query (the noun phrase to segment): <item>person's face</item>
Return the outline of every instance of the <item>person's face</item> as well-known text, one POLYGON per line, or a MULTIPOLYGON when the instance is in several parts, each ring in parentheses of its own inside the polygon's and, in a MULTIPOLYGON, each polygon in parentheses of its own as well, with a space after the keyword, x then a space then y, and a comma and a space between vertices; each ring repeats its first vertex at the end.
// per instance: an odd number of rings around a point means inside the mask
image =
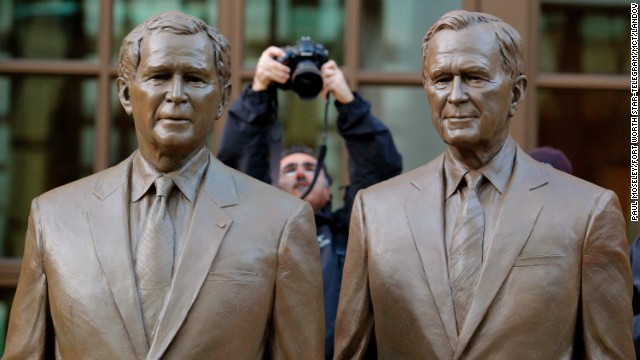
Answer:
POLYGON ((127 113, 133 116, 140 150, 146 158, 155 158, 159 155, 186 157, 202 147, 215 119, 220 115, 221 88, 213 60, 213 48, 206 34, 200 33, 193 35, 179 35, 167 32, 161 32, 152 34, 144 38, 141 45, 140 60, 135 76, 127 85, 119 78, 119 93, 121 101, 127 113))
POLYGON ((425 89, 431 108, 433 124, 444 142, 456 148, 479 149, 487 148, 491 149, 500 144, 507 137, 510 118, 523 97, 527 79, 523 75, 514 80, 503 70, 498 42, 493 31, 485 25, 474 25, 464 30, 441 30, 431 39, 424 68, 425 76, 425 89))
MULTIPOLYGON (((317 161, 314 157, 304 153, 292 153, 282 158, 280 164, 279 183, 279 187, 283 190, 297 197, 302 196, 307 190, 312 182, 315 169, 316 169, 317 161)), ((310 203, 314 211, 318 210, 325 206, 329 201, 331 197, 331 191, 326 178, 324 171, 321 171, 313 188, 304 200, 310 203)))

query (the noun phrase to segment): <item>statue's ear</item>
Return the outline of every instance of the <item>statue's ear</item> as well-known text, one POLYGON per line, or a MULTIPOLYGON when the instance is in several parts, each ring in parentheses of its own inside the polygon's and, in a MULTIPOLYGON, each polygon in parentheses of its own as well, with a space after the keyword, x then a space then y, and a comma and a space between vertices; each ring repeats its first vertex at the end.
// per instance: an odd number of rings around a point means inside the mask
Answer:
POLYGON ((132 110, 130 98, 130 94, 129 87, 124 79, 119 77, 117 80, 117 85, 119 98, 122 105, 127 114, 130 115, 132 114, 132 110))
POLYGON ((513 85, 512 94, 512 99, 509 110, 509 117, 514 116, 517 108, 523 100, 524 100, 527 88, 527 79, 525 75, 519 75, 514 81, 513 85))
POLYGON ((228 105, 231 89, 231 84, 229 81, 223 88, 221 94, 221 99, 218 108, 216 112, 215 120, 221 118, 227 105, 228 105))

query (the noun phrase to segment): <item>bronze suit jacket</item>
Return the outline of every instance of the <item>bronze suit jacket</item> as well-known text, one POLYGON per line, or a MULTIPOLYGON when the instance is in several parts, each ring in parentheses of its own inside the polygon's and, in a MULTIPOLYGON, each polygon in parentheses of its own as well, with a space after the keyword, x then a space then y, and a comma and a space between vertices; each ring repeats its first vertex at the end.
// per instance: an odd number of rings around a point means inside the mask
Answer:
POLYGON ((560 172, 531 158, 518 148, 511 183, 507 190, 492 239, 486 254, 477 289, 462 331, 457 335, 453 301, 449 284, 443 225, 444 191, 443 155, 422 167, 361 192, 354 206, 336 328, 336 359, 362 359, 374 333, 379 359, 564 359, 579 358, 604 359, 633 359, 632 334, 631 279, 625 226, 618 201, 613 192, 560 172))
POLYGON ((10 318, 5 359, 36 359, 45 358, 73 359, 258 359, 269 354, 272 359, 322 359, 324 344, 324 325, 321 272, 312 211, 309 205, 269 185, 261 183, 222 164, 210 154, 210 163, 204 175, 194 208, 191 222, 174 275, 165 309, 160 318, 155 338, 149 345, 145 337, 132 263, 129 239, 129 176, 132 157, 112 168, 43 194, 32 202, 21 274, 10 318))

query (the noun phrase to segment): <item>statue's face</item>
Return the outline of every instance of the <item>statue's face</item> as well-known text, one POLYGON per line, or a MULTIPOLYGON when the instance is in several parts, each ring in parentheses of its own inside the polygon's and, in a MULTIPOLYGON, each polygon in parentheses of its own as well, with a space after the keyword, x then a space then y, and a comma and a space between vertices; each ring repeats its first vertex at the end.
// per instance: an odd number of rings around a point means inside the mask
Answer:
POLYGON ((514 99, 514 80, 502 68, 499 47, 495 34, 487 25, 474 25, 459 31, 443 30, 435 34, 430 42, 424 69, 425 75, 425 89, 431 108, 433 124, 444 142, 454 147, 472 149, 495 146, 503 141, 508 135, 510 106, 515 106, 519 99, 514 99))
MULTIPOLYGON (((193 35, 179 35, 165 32, 151 34, 143 39, 141 46, 140 60, 135 77, 126 87, 125 91, 119 90, 122 103, 128 114, 133 115, 141 154, 164 154, 170 156, 188 156, 203 146, 207 135, 212 128, 221 99, 221 87, 214 65, 213 48, 206 34, 200 33, 193 35)), ((156 156, 144 156, 151 159, 156 156)))
MULTIPOLYGON (((303 153, 292 153, 282 158, 280 163, 279 182, 279 187, 283 190, 297 197, 302 196, 307 190, 313 180, 315 170, 317 165, 317 161, 313 156, 303 153)), ((329 201, 331 197, 331 191, 324 171, 321 171, 313 188, 304 200, 309 202, 314 211, 323 208, 329 201)))

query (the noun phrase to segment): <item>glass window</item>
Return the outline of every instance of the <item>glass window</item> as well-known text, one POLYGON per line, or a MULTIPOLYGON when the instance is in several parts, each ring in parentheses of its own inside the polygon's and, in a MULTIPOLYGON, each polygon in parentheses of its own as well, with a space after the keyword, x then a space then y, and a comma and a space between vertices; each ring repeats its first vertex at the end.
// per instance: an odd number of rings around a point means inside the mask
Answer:
POLYGON ((444 151, 445 145, 437 133, 431 122, 430 110, 425 93, 422 87, 398 86, 364 86, 361 90, 362 96, 372 103, 373 113, 388 126, 393 136, 396 145, 403 158, 403 173, 425 164, 444 151))
MULTIPOLYGON (((362 96, 372 104, 372 113, 388 126, 393 136, 396 145, 403 158, 403 171, 408 171, 425 164, 443 151, 445 146, 432 125, 429 108, 424 90, 418 86, 363 86, 360 91, 362 96)), ((278 91, 279 111, 278 117, 283 122, 283 144, 285 148, 297 144, 305 144, 317 150, 321 144, 325 101, 319 97, 312 100, 301 100, 291 91, 278 91)), ((334 181, 332 185, 334 195, 333 208, 341 207, 341 187, 346 186, 347 178, 344 152, 344 142, 338 133, 336 127, 337 112, 331 99, 328 115, 329 128, 327 142, 326 166, 334 181)))
POLYGON ((76 59, 90 59, 95 58, 99 21, 99 1, 77 0, 43 0, 37 1, 15 0, 13 1, 0 1, 0 58, 76 59))
POLYGON ((599 90, 566 90, 542 89, 538 92, 540 124, 538 146, 551 146, 563 150, 572 163, 574 175, 616 192, 620 200, 627 219, 628 215, 630 193, 629 192, 630 161, 629 144, 629 120, 630 98, 626 91, 599 90))
POLYGON ((415 0, 403 1, 401 7, 396 0, 363 0, 361 9, 362 29, 360 33, 361 67, 365 69, 388 71, 400 71, 419 72, 421 67, 421 40, 428 29, 440 16, 449 11, 462 8, 462 0, 445 1, 431 0, 415 0))
POLYGON ((539 55, 540 71, 547 72, 599 73, 606 74, 630 74, 630 50, 629 11, 628 4, 614 1, 606 5, 585 6, 581 4, 543 3, 540 21, 540 48, 539 55))
POLYGON ((263 50, 272 45, 279 46, 294 46, 302 36, 309 36, 314 42, 322 44, 329 52, 329 57, 339 64, 343 62, 344 0, 296 0, 292 1, 278 0, 267 1, 261 0, 245 0, 244 62, 244 68, 253 68, 257 63, 259 57, 263 50))
POLYGON ((119 100, 117 89, 116 80, 114 79, 111 84, 110 105, 112 117, 111 127, 109 137, 109 164, 114 165, 128 157, 137 147, 137 141, 135 131, 135 125, 132 117, 127 115, 119 100))
POLYGON ((45 191, 91 174, 94 155, 94 114, 97 84, 95 80, 70 77, 54 76, 39 77, 33 76, 2 76, 0 80, 0 119, 0 188, 6 189, 0 193, 0 256, 21 256, 31 200, 45 191))
MULTIPOLYGON (((283 150, 295 145, 306 145, 318 152, 322 143, 325 107, 326 101, 319 96, 310 100, 301 100, 294 92, 278 90, 278 119, 282 121, 283 131, 283 150)), ((347 184, 343 181, 347 175, 343 173, 342 160, 343 141, 336 130, 337 111, 334 105, 333 96, 327 109, 327 132, 325 164, 328 172, 333 179, 332 188, 334 199, 331 206, 338 209, 341 205, 342 197, 340 188, 347 184)))
POLYGON ((125 36, 136 26, 140 24, 150 16, 164 11, 177 10, 201 19, 211 26, 216 26, 217 20, 218 0, 165 0, 161 1, 153 0, 113 0, 113 32, 112 57, 113 61, 117 63, 121 44, 125 36))

